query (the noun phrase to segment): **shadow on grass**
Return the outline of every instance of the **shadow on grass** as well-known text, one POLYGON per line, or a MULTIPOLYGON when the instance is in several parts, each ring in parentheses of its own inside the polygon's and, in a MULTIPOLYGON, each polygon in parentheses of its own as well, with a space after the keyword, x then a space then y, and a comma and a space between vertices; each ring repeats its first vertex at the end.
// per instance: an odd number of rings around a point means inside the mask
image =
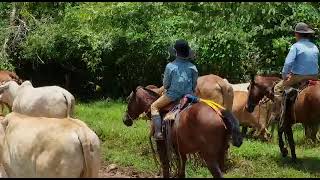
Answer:
POLYGON ((292 162, 291 157, 292 156, 284 157, 286 158, 281 157, 280 153, 279 151, 279 156, 273 157, 275 161, 279 166, 284 167, 288 167, 293 168, 297 170, 302 171, 309 173, 313 175, 319 176, 320 174, 320 170, 319 172, 320 166, 320 158, 318 157, 298 157, 297 163, 292 162))

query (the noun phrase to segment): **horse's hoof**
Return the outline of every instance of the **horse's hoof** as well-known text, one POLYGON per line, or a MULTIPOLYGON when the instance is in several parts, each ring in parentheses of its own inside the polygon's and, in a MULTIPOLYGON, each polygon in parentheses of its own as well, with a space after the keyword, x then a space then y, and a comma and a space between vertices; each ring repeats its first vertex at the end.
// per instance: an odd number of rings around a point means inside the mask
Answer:
POLYGON ((282 153, 282 157, 287 157, 288 153, 288 150, 285 148, 283 148, 281 152, 282 153))
POLYGON ((296 155, 293 155, 292 158, 292 162, 296 164, 298 161, 296 155))
POLYGON ((242 141, 235 141, 237 142, 233 142, 233 144, 234 146, 239 148, 242 144, 244 142, 242 141))

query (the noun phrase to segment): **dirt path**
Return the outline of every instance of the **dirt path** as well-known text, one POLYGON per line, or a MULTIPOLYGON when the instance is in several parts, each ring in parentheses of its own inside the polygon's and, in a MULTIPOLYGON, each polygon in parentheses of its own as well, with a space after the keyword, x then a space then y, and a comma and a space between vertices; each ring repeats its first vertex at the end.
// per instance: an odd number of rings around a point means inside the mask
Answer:
POLYGON ((139 172, 129 167, 121 167, 115 164, 109 164, 105 162, 106 163, 103 163, 101 168, 99 171, 99 177, 104 178, 157 178, 160 176, 153 175, 149 173, 139 172))

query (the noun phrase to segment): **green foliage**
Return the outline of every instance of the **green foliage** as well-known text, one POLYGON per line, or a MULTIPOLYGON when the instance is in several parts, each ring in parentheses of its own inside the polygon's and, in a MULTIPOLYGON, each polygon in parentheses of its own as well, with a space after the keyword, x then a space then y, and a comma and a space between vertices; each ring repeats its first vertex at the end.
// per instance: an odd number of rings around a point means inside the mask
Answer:
MULTIPOLYGON (((57 64, 67 71, 82 72, 85 82, 92 81, 100 85, 108 95, 119 96, 127 95, 135 86, 151 84, 161 85, 161 75, 167 62, 173 58, 167 52, 169 46, 173 44, 176 39, 181 38, 187 39, 196 51, 197 55, 196 63, 201 75, 212 73, 227 78, 232 82, 248 81, 249 71, 280 72, 286 55, 291 44, 294 43, 293 28, 297 22, 304 21, 311 25, 318 34, 319 20, 319 3, 297 3, 293 2, 283 3, 266 2, 256 3, 239 2, 233 3, 216 2, 200 3, 162 3, 124 2, 120 3, 106 2, 87 2, 85 3, 18 3, 19 17, 28 24, 28 32, 26 38, 19 42, 14 52, 9 52, 9 63, 17 67, 22 71, 31 64, 36 70, 52 63, 57 64)), ((3 34, 8 34, 9 18, 13 3, 0 3, 0 27, 3 34)), ((0 34, 0 41, 4 41, 5 35, 0 34)), ((319 46, 319 40, 316 35, 315 42, 319 46)))

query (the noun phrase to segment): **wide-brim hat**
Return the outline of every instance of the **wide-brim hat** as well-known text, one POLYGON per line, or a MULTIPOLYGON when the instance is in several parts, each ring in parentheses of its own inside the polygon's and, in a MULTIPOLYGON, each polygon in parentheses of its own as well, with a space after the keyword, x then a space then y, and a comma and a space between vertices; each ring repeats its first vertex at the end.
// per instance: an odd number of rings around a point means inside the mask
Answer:
POLYGON ((195 57, 195 53, 190 47, 187 41, 183 40, 177 40, 174 45, 175 46, 170 47, 169 50, 170 54, 176 56, 178 58, 188 60, 193 60, 195 57))
POLYGON ((304 34, 313 34, 316 32, 310 28, 306 23, 300 22, 295 26, 295 28, 294 32, 304 34))

